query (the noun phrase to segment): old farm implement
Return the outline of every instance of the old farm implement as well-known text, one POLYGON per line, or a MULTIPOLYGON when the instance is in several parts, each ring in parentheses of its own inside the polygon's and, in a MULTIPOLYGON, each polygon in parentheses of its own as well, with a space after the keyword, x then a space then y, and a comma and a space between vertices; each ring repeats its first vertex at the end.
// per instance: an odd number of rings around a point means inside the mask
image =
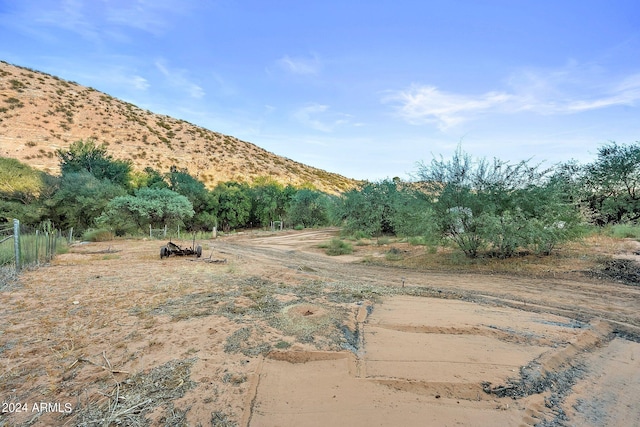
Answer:
POLYGON ((184 248, 170 241, 164 246, 160 250, 160 255, 161 259, 167 257, 174 255, 177 256, 192 256, 194 255, 199 258, 202 256, 202 247, 199 245, 196 246, 194 242, 191 248, 184 248))

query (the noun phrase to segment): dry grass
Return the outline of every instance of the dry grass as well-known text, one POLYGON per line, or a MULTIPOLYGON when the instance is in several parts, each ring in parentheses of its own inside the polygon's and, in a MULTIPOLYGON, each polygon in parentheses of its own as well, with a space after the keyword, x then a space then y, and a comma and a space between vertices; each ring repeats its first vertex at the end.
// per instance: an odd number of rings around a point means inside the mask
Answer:
POLYGON ((0 266, 0 290, 8 290, 18 285, 18 276, 13 266, 8 267, 4 266, 5 267, 0 266))
MULTIPOLYGON (((157 407, 161 407, 165 410, 162 417, 165 426, 169 427, 187 425, 185 416, 187 411, 176 411, 172 401, 181 397, 190 389, 194 388, 196 384, 190 378, 190 368, 196 359, 172 361, 146 372, 136 374, 123 381, 118 381, 114 376, 111 381, 102 384, 101 397, 82 402, 73 414, 72 421, 76 426, 93 426, 100 425, 109 426, 113 425, 142 426, 148 425, 147 415, 157 407)), ((105 357, 105 363, 110 363, 105 357)))

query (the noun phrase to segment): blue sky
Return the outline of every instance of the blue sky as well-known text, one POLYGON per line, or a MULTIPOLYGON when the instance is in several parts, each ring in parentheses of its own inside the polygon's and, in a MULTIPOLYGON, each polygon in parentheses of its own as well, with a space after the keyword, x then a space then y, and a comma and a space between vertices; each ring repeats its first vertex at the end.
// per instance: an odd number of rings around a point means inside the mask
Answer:
POLYGON ((0 60, 49 73, 91 87, 155 112, 165 114, 254 143, 276 154, 353 178, 374 180, 397 176, 405 178, 416 171, 416 161, 430 161, 433 155, 449 157, 459 144, 473 156, 515 161, 530 159, 548 164, 574 159, 586 164, 594 159, 598 148, 609 141, 632 144, 640 139, 640 2, 634 0, 469 0, 418 1, 292 0, 273 1, 105 0, 0 0, 0 60))

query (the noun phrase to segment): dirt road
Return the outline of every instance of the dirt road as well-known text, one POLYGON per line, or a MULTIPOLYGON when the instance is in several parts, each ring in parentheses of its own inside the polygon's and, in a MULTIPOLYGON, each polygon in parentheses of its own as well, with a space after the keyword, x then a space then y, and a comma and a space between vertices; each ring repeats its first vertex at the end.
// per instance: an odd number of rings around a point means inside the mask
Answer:
POLYGON ((356 282, 383 286, 400 287, 404 284, 408 287, 420 287, 435 294, 450 294, 455 297, 516 307, 531 311, 541 311, 570 316, 576 319, 589 320, 597 317, 619 323, 621 328, 630 327, 632 331, 640 332, 640 304, 640 287, 633 287, 622 284, 608 283, 604 286, 601 282, 584 277, 580 280, 567 280, 550 278, 540 279, 517 278, 497 275, 452 274, 445 272, 420 272, 361 263, 363 256, 346 256, 334 257, 326 256, 314 246, 330 239, 338 230, 313 230, 299 233, 216 243, 216 247, 234 256, 258 261, 269 266, 309 271, 309 276, 324 280, 356 282))
POLYGON ((590 279, 577 273, 548 278, 425 271, 375 264, 385 249, 374 245, 358 246, 354 254, 329 258, 317 245, 330 239, 337 229, 262 234, 246 233, 203 242, 204 258, 159 258, 161 241, 119 241, 76 245, 48 266, 22 274, 20 285, 0 291, 0 400, 4 405, 0 426, 44 425, 143 425, 221 425, 282 426, 347 425, 640 425, 640 411, 634 399, 640 389, 640 287, 590 279))

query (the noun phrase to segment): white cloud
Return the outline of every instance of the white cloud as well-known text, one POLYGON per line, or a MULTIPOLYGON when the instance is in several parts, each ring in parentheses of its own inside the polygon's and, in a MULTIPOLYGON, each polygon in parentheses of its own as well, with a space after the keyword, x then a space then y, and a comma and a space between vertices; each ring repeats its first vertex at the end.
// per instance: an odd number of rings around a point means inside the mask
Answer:
POLYGON ((205 94, 204 90, 198 85, 190 81, 185 77, 186 71, 182 70, 171 70, 165 65, 163 60, 157 60, 155 63, 156 68, 164 75, 170 85, 177 87, 187 92, 192 98, 202 98, 205 94))
POLYGON ((124 2, 105 0, 68 0, 56 1, 20 0, 5 11, 0 9, 0 21, 21 32, 49 41, 61 36, 51 31, 56 29, 71 32, 83 39, 95 43, 100 43, 110 40, 130 43, 134 40, 126 30, 135 29, 159 36, 165 33, 174 24, 171 18, 177 14, 186 15, 192 12, 194 5, 177 0, 133 0, 124 2))
POLYGON ((311 75, 318 74, 321 68, 321 63, 318 57, 315 55, 311 58, 293 58, 287 55, 285 55, 277 61, 280 67, 281 67, 293 74, 302 75, 311 75))
POLYGON ((157 36, 162 35, 168 28, 172 26, 171 17, 177 14, 183 15, 188 14, 191 10, 193 5, 188 2, 169 0, 155 0, 151 1, 143 0, 136 0, 134 1, 124 2, 115 6, 110 2, 105 1, 107 22, 120 26, 133 28, 153 34, 157 36))
POLYGON ((150 85, 146 79, 140 76, 133 76, 130 80, 130 81, 134 88, 140 90, 144 90, 148 89, 150 85))
POLYGON ((464 95, 444 92, 433 86, 422 86, 414 85, 408 89, 394 93, 384 100, 389 101, 395 101, 399 103, 398 112, 402 118, 413 124, 436 123, 441 129, 445 129, 467 120, 473 115, 498 108, 511 100, 513 96, 506 93, 492 92, 477 96, 464 95))
POLYGON ((315 103, 303 107, 297 110, 292 114, 293 118, 303 125, 322 132, 331 132, 338 126, 348 123, 350 116, 340 113, 333 113, 329 111, 329 106, 315 103))
POLYGON ((100 33, 96 26, 86 14, 85 2, 82 0, 65 0, 58 3, 56 2, 43 4, 39 2, 29 2, 19 3, 19 8, 16 9, 10 19, 15 22, 18 27, 22 23, 22 30, 32 34, 40 34, 44 37, 51 38, 52 36, 45 32, 41 32, 42 27, 47 28, 53 27, 76 33, 85 39, 96 41, 100 38, 100 33))
POLYGON ((611 87, 598 97, 588 100, 579 100, 573 101, 567 104, 567 108, 568 112, 579 112, 589 110, 598 109, 621 105, 634 106, 640 99, 640 74, 635 74, 624 79, 618 84, 611 87))
POLYGON ((572 62, 567 67, 556 70, 543 71, 535 70, 522 70, 511 75, 508 80, 508 88, 477 95, 447 92, 431 85, 413 85, 404 90, 392 91, 381 101, 395 104, 398 116, 412 124, 432 123, 444 130, 486 114, 509 114, 528 112, 544 115, 576 114, 582 112, 624 105, 634 107, 640 100, 640 73, 627 76, 616 83, 610 83, 611 76, 602 77, 602 71, 595 68, 584 70, 572 62))

